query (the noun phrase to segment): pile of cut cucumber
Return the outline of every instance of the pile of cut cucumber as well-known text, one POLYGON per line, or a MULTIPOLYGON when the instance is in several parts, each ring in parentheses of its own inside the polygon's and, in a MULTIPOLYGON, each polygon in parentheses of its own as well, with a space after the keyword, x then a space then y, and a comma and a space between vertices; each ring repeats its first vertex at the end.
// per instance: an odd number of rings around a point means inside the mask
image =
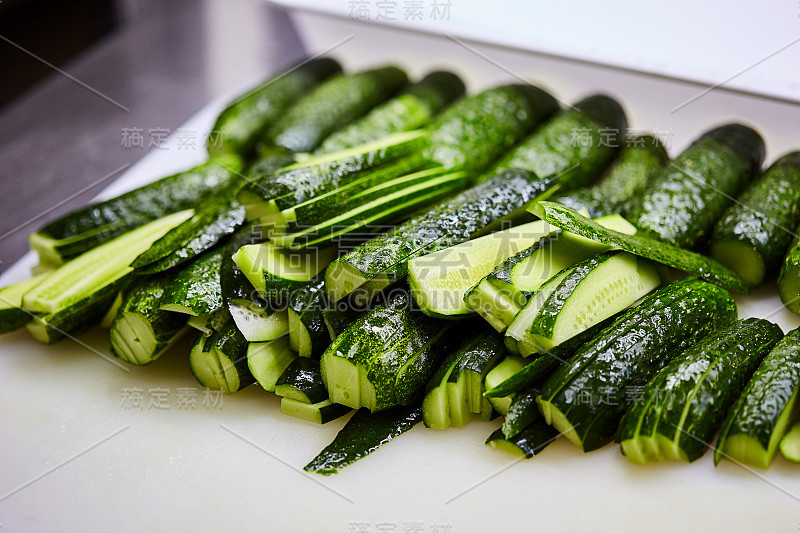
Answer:
POLYGON ((112 353, 130 366, 152 364, 186 335, 194 339, 188 355, 191 370, 200 385, 230 394, 252 385, 281 397, 281 412, 319 425, 353 413, 333 442, 305 467, 308 471, 332 475, 420 423, 435 430, 503 417, 502 426, 487 437, 487 446, 532 458, 560 435, 586 453, 617 441, 624 456, 637 465, 669 459, 693 462, 711 450, 714 457, 767 469, 778 453, 800 463, 800 329, 787 332, 763 318, 739 318, 733 295, 775 279, 786 308, 800 312, 800 151, 784 155, 763 171, 765 144, 756 130, 738 123, 709 129, 673 159, 654 135, 631 136, 610 146, 602 135, 628 131, 622 105, 605 94, 590 95, 562 110, 554 96, 532 85, 509 84, 467 96, 463 81, 453 73, 438 70, 415 82, 395 65, 346 74, 334 59, 318 57, 287 70, 231 102, 218 117, 208 142, 208 162, 51 221, 29 237, 40 260, 31 279, 0 289, 0 334, 26 327, 35 340, 49 345, 98 326, 108 328, 112 353))

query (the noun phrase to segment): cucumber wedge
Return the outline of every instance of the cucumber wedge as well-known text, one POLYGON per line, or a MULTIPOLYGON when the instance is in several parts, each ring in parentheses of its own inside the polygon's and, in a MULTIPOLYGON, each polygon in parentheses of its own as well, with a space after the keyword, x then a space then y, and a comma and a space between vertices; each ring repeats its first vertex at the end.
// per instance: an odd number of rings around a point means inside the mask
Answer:
POLYGON ((787 459, 794 462, 800 462, 800 423, 793 425, 792 427, 781 440, 780 445, 780 449, 783 456, 787 459))
POLYGON ((647 261, 623 252, 607 252, 582 262, 563 272, 563 277, 540 305, 535 293, 531 307, 538 309, 530 323, 526 319, 533 314, 524 308, 509 328, 508 335, 517 341, 516 346, 522 356, 547 352, 565 341, 624 310, 656 288, 662 283, 657 267, 647 261), (514 337, 520 329, 526 332, 524 336, 514 337))
POLYGON ((208 252, 180 270, 172 284, 166 288, 160 304, 162 309, 170 312, 187 314, 191 316, 201 316, 208 315, 222 308, 224 303, 220 282, 220 275, 225 254, 225 248, 208 252))
POLYGON ((237 328, 248 342, 264 342, 276 339, 289 333, 289 323, 288 314, 284 311, 273 311, 266 309, 256 302, 236 299, 228 302, 228 310, 237 328))
POLYGON ((739 293, 748 294, 748 286, 740 276, 717 262, 699 254, 637 234, 627 235, 604 227, 568 208, 552 202, 541 201, 531 207, 531 212, 550 223, 565 230, 595 241, 600 242, 659 263, 685 271, 739 293))
POLYGON ((643 386, 672 359, 707 335, 734 322, 737 314, 735 302, 729 293, 718 286, 693 278, 686 278, 658 290, 648 296, 639 304, 626 312, 580 349, 551 375, 543 385, 537 402, 546 422, 552 425, 584 452, 592 451, 610 442, 614 438, 620 420, 627 409, 626 399, 629 388, 643 386))
POLYGON ((187 315, 169 312, 159 309, 160 301, 166 289, 173 282, 173 276, 163 275, 138 281, 123 291, 121 304, 110 327, 110 337, 113 353, 123 361, 136 365, 149 364, 157 359, 186 333, 187 315))
POLYGON ((345 467, 368 455, 390 441, 409 430, 422 420, 421 408, 417 406, 410 407, 398 407, 378 413, 371 413, 364 409, 357 411, 339 432, 333 441, 308 464, 304 467, 304 471, 325 475, 335 474, 345 467))
POLYGON ((423 417, 426 427, 437 429, 445 429, 450 426, 462 427, 471 419, 473 414, 482 414, 485 420, 491 419, 492 407, 483 396, 485 376, 499 361, 505 354, 503 342, 484 326, 478 328, 454 351, 447 358, 428 384, 428 389, 422 403, 423 417))
MULTIPOLYGON (((514 255, 498 266, 467 292, 463 300, 498 331, 503 333, 527 302, 530 294, 540 288, 542 284, 562 270, 610 249, 610 246, 567 232, 556 231, 542 238, 530 247, 514 255)), ((608 215, 595 220, 599 225, 632 235, 637 229, 619 215, 608 215)))
POLYGON ((621 422, 617 436, 624 454, 634 463, 643 464, 655 460, 671 459, 691 462, 700 458, 707 450, 714 435, 722 423, 726 413, 762 359, 783 336, 780 327, 763 319, 751 318, 738 321, 729 327, 707 337, 669 363, 644 389, 638 401, 630 408, 621 422))
POLYGON ((18 282, 0 289, 0 334, 8 333, 21 328, 31 321, 33 317, 32 313, 26 311, 21 308, 23 296, 44 280, 48 273, 41 273, 29 279, 18 282))
POLYGON ((189 360, 192 373, 200 384, 207 388, 221 390, 225 393, 233 393, 256 382, 248 367, 248 360, 247 355, 248 343, 236 328, 232 320, 229 320, 225 326, 210 336, 200 335, 191 350, 189 360))
POLYGON ((535 421, 540 416, 536 402, 539 392, 539 388, 535 386, 516 392, 513 396, 501 428, 504 436, 509 439, 514 437, 535 421))
POLYGON ((337 247, 329 247, 321 249, 293 250, 287 250, 269 243, 242 246, 233 256, 233 260, 261 296, 268 299, 284 295, 294 289, 300 288, 318 275, 337 255, 337 247))
POLYGON ((286 397, 282 397, 280 408, 283 414, 318 424, 323 424, 339 418, 351 412, 350 408, 331 402, 328 398, 312 404, 286 397))
POLYGON ((298 356, 290 347, 288 337, 284 336, 272 341, 260 343, 250 343, 246 353, 247 365, 254 379, 268 392, 275 392, 276 383, 288 367, 298 356))
POLYGON ((721 429, 714 458, 716 465, 722 459, 728 459, 764 469, 768 468, 777 454, 780 441, 796 419, 798 412, 798 392, 800 388, 800 328, 789 332, 764 359, 729 412, 721 429))
MULTIPOLYGON (((508 355, 486 374, 484 390, 491 390, 517 373, 525 366, 525 360, 515 355, 508 355)), ((489 401, 498 413, 504 416, 508 413, 513 399, 513 394, 501 397, 495 396, 489 398, 489 401)))
POLYGON ((173 214, 143 225, 87 252, 55 270, 41 283, 23 296, 23 307, 31 311, 45 313, 55 313, 89 296, 100 287, 105 286, 121 278, 133 270, 129 265, 138 255, 151 246, 153 242, 159 238, 172 228, 189 218, 192 214, 191 209, 173 214))
POLYGON ((291 362, 278 379, 275 385, 275 394, 280 396, 309 404, 315 404, 329 399, 328 394, 321 377, 319 362, 305 357, 297 357, 291 362))
POLYGON ((504 451, 518 457, 531 458, 537 455, 548 445, 556 440, 559 435, 558 431, 546 424, 538 422, 534 422, 514 436, 507 439, 500 428, 490 435, 485 443, 493 448, 504 451))
POLYGON ((324 290, 324 280, 319 276, 304 286, 293 291, 289 298, 289 305, 287 310, 289 325, 289 338, 291 347, 302 357, 310 357, 319 358, 330 343, 331 337, 324 320, 324 312, 327 302, 324 290))
POLYGON ((498 265, 513 255, 530 246, 552 231, 552 227, 543 221, 539 220, 497 232, 413 259, 408 264, 409 285, 416 301, 422 311, 427 315, 440 318, 458 318, 473 312, 464 299, 465 294, 482 278, 488 274, 498 265))

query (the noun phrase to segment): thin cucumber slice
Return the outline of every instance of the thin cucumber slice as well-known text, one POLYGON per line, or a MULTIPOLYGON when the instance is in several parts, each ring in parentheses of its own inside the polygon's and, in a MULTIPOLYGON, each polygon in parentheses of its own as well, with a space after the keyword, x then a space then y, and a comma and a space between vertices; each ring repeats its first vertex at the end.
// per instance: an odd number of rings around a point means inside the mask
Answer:
POLYGON ((34 312, 54 313, 88 296, 99 287, 104 286, 121 278, 132 271, 130 264, 134 259, 168 231, 190 217, 193 210, 185 210, 148 223, 90 250, 54 271, 41 283, 23 296, 23 307, 34 312))
POLYGON ((286 369, 298 356, 290 347, 288 337, 285 336, 272 341, 261 343, 251 343, 247 349, 247 364, 256 381, 268 392, 275 392, 276 383, 286 369))
POLYGON ((283 397, 310 404, 316 404, 330 398, 321 377, 319 361, 312 360, 304 357, 296 357, 289 365, 276 382, 275 387, 275 394, 283 397))
POLYGON ((271 312, 255 302, 247 300, 236 299, 228 302, 228 309, 237 327, 248 342, 264 342, 276 339, 288 333, 289 329, 288 315, 285 311, 271 312))
POLYGON ((8 333, 21 328, 31 321, 33 317, 31 313, 21 308, 23 296, 45 280, 49 273, 42 273, 29 279, 18 282, 0 289, 0 334, 8 333))
POLYGON ((565 269, 543 285, 531 297, 523 308, 515 317, 507 329, 505 336, 505 343, 507 348, 511 353, 520 354, 527 357, 536 352, 536 342, 530 331, 530 326, 552 294, 566 277, 569 271, 565 269))
POLYGON ((337 255, 337 247, 330 247, 319 249, 309 249, 300 251, 284 249, 269 243, 242 246, 233 256, 233 260, 250 282, 259 294, 265 297, 272 297, 301 286, 310 281, 330 263, 337 255))
MULTIPOLYGON (((512 355, 508 355, 490 371, 486 374, 485 381, 485 390, 490 390, 521 370, 526 365, 525 360, 517 356, 512 355)), ((508 413, 514 395, 489 398, 489 401, 497 412, 504 416, 508 413)))
POLYGON ((542 201, 531 207, 531 212, 546 221, 565 230, 665 265, 679 269, 725 287, 730 290, 746 295, 749 289, 744 280, 737 274, 716 261, 696 253, 637 234, 628 235, 603 227, 589 219, 570 209, 552 202, 542 201))
POLYGON ((513 255, 530 246, 552 231, 552 227, 543 221, 539 220, 494 233, 413 259, 408 264, 409 284, 415 299, 424 313, 436 317, 457 317, 474 312, 464 300, 465 294, 482 278, 488 274, 498 265, 513 255))
POLYGON ((308 403, 287 397, 282 397, 280 408, 282 413, 300 419, 319 424, 323 424, 339 418, 349 413, 351 409, 347 407, 331 402, 328 398, 316 403, 308 403))

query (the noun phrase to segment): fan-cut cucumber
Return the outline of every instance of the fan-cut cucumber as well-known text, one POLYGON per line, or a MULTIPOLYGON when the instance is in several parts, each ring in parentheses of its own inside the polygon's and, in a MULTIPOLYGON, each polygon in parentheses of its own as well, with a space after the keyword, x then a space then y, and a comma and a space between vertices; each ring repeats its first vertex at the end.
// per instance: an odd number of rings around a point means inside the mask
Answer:
POLYGON ((132 230, 85 253, 55 270, 45 280, 23 296, 23 307, 33 312, 55 313, 89 296, 100 287, 105 286, 121 278, 134 270, 129 266, 134 259, 168 231, 190 217, 193 211, 187 210, 166 216, 132 230))
POLYGON ((659 286, 661 281, 657 268, 649 262, 633 255, 622 252, 608 252, 587 260, 571 268, 565 277, 547 299, 528 328, 534 346, 520 346, 520 352, 527 356, 529 348, 541 353, 549 350, 585 330, 622 311, 659 286))
POLYGON ((336 247, 329 247, 321 249, 293 250, 287 250, 269 243, 242 246, 233 256, 233 260, 261 296, 268 298, 278 296, 300 287, 313 279, 320 272, 336 257, 337 251, 336 247))
POLYGON ((110 327, 110 339, 113 352, 122 360, 135 365, 144 365, 152 362, 158 358, 186 332, 187 315, 174 313, 159 309, 160 301, 167 287, 172 283, 174 276, 168 275, 160 275, 138 281, 132 286, 122 292, 122 302, 110 327))
POLYGON ((263 308, 259 303, 247 300, 234 299, 228 303, 228 309, 237 328, 248 342, 264 342, 276 339, 287 334, 289 330, 289 320, 286 311, 273 311, 263 308))
POLYGON ((471 419, 473 414, 482 414, 485 420, 490 419, 493 410, 491 404, 482 396, 485 376, 506 352, 501 340, 484 326, 476 329, 456 350, 451 353, 430 381, 422 405, 424 422, 427 427, 438 429, 445 429, 450 426, 462 427, 471 419))
POLYGON ((246 353, 247 365, 252 375, 262 388, 269 392, 275 392, 276 383, 286 369, 298 355, 290 348, 288 336, 284 336, 272 341, 260 343, 250 343, 246 353))
POLYGON ((191 350, 189 359, 191 371, 200 384, 211 389, 221 390, 225 393, 232 393, 252 384, 255 380, 248 367, 247 350, 248 346, 247 342, 235 326, 231 319, 225 326, 210 336, 200 335, 191 350))
POLYGON ((788 332, 764 359, 729 412, 720 432, 714 457, 715 465, 723 458, 762 468, 768 468, 778 451, 779 443, 797 417, 798 411, 798 395, 800 391, 800 328, 788 332))
MULTIPOLYGON (((498 332, 504 332, 526 303, 532 291, 536 290, 546 281, 561 270, 609 249, 609 246, 566 232, 556 231, 542 238, 530 247, 509 258, 477 283, 464 297, 465 302, 492 325, 498 332)), ((609 215, 595 219, 598 224, 628 234, 633 234, 637 229, 619 215, 609 215)))
POLYGON ((465 294, 482 278, 491 272, 493 268, 521 250, 527 248, 552 231, 552 226, 540 220, 494 233, 413 259, 408 264, 409 283, 413 296, 423 312, 430 316, 444 318, 456 318, 473 312, 464 299, 465 294))

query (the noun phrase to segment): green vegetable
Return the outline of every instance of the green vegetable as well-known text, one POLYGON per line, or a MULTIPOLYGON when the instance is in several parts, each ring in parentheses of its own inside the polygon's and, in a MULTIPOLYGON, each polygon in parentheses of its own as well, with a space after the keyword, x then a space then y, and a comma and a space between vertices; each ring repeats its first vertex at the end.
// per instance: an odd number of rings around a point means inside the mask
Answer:
POLYGON ((534 386, 522 390, 515 393, 509 406, 508 412, 506 414, 501 429, 505 438, 509 439, 514 437, 539 418, 539 414, 536 402, 539 392, 539 388, 534 386))
POLYGON ((400 68, 389 66, 347 75, 337 75, 325 81, 279 116, 268 130, 259 136, 261 142, 285 147, 295 152, 310 152, 320 145, 324 139, 336 130, 361 117, 377 105, 389 99, 408 82, 407 75, 400 68))
POLYGON ((779 270, 781 262, 792 242, 792 232, 800 223, 800 152, 793 152, 779 159, 759 178, 748 186, 734 204, 729 207, 715 226, 711 241, 711 253, 713 257, 738 274, 752 287, 760 284, 779 270))
POLYGON ((633 214, 632 221, 638 228, 661 240, 682 248, 692 249, 704 244, 714 224, 733 202, 733 198, 740 192, 760 166, 764 158, 765 148, 761 136, 750 128, 739 124, 729 124, 706 132, 668 165, 662 171, 645 193, 640 208, 633 214))
POLYGON ((0 289, 0 334, 8 333, 19 329, 27 324, 33 318, 33 314, 21 308, 23 296, 44 280, 48 273, 41 273, 29 279, 18 282, 0 289))
POLYGON ((56 266, 116 237, 150 222, 176 212, 194 208, 204 199, 228 188, 240 181, 239 173, 242 167, 242 161, 233 155, 211 159, 205 163, 188 170, 167 177, 108 200, 92 204, 49 223, 38 231, 30 235, 31 248, 38 252, 41 262, 56 266))
POLYGON ((761 468, 768 468, 778 451, 779 443, 797 417, 797 398, 800 387, 800 328, 789 332, 764 359, 729 412, 723 424, 717 444, 714 460, 716 465, 723 458, 761 468))
POLYGON ((290 68, 274 76, 261 85, 240 96, 226 107, 217 118, 207 143, 208 152, 212 155, 223 153, 236 153, 246 156, 250 155, 259 132, 269 128, 290 106, 324 80, 341 72, 341 66, 332 58, 312 58, 290 68))
POLYGON ((246 352, 247 365, 254 379, 268 392, 275 392, 275 388, 278 381, 288 367, 298 356, 290 347, 288 335, 268 342, 250 343, 246 352))
POLYGON ((423 312, 430 316, 442 318, 459 318, 474 312, 464 300, 466 293, 482 278, 491 272, 493 268, 521 250, 527 248, 549 233, 553 228, 546 223, 540 220, 497 232, 413 259, 408 262, 408 278, 412 294, 423 312))
POLYGON ((506 332, 507 346, 511 352, 527 356, 544 353, 585 330, 622 311, 659 286, 661 282, 658 270, 650 263, 625 252, 606 252, 562 271, 534 293, 528 302, 510 324, 506 332))
POLYGON ((286 397, 281 398, 281 413, 314 423, 319 424, 324 424, 348 414, 351 410, 344 406, 334 403, 327 399, 311 404, 286 397))
POLYGON ((580 101, 545 124, 499 161, 486 176, 492 176, 505 169, 525 169, 542 178, 557 177, 558 190, 562 192, 588 185, 600 176, 614 158, 627 125, 624 109, 613 99, 604 95, 592 95, 580 101))
POLYGON ((323 312, 327 306, 327 302, 324 292, 324 283, 322 276, 318 276, 302 287, 294 290, 290 296, 288 309, 290 346, 302 357, 310 357, 319 358, 330 343, 331 337, 323 317, 323 312))
POLYGON ((409 87, 404 92, 372 110, 361 119, 337 131, 325 139, 321 146, 317 149, 316 153, 328 153, 348 149, 398 132, 414 130, 428 125, 438 113, 464 94, 465 88, 463 81, 455 74, 445 71, 435 71, 426 75, 423 79, 409 87))
POLYGON ((92 296, 96 291, 117 281, 129 274, 133 269, 128 266, 138 255, 151 246, 153 242, 177 225, 191 216, 191 209, 172 214, 143 225, 92 249, 52 272, 41 282, 23 296, 23 309, 41 313, 54 313, 62 310, 75 303, 92 296))
POLYGON ((328 394, 321 377, 319 362, 305 357, 297 357, 291 362, 278 379, 275 385, 275 393, 280 396, 309 404, 315 404, 329 399, 328 394))
POLYGON ((719 263, 702 255, 678 248, 672 245, 654 240, 640 234, 628 235, 604 227, 563 206, 550 202, 539 202, 530 208, 533 213, 550 223, 562 229, 651 260, 701 277, 737 292, 745 294, 749 291, 746 283, 735 273, 729 270, 719 263))
POLYGON ((228 310, 237 328, 248 342, 264 342, 276 339, 289 333, 289 319, 286 311, 273 311, 262 306, 259 302, 246 300, 233 300, 228 303, 228 310))
POLYGON ((783 456, 787 459, 794 462, 800 462, 800 423, 797 423, 791 428, 781 440, 780 445, 780 449, 783 456))
POLYGON ((135 365, 145 365, 157 359, 187 331, 186 326, 187 316, 158 309, 166 288, 172 283, 174 275, 162 275, 139 280, 122 292, 121 304, 110 327, 110 337, 113 353, 122 360, 135 365))
POLYGON ((200 335, 191 350, 189 360, 191 371, 200 384, 207 388, 221 390, 225 393, 232 393, 256 382, 248 367, 248 359, 247 355, 248 343, 236 328, 232 320, 228 320, 226 324, 210 336, 200 335))
POLYGON ((430 380, 422 405, 423 420, 428 428, 445 429, 451 425, 458 427, 464 426, 474 414, 482 414, 485 420, 490 419, 493 410, 491 404, 483 396, 485 376, 499 361, 505 354, 503 343, 494 333, 484 326, 475 328, 445 360, 430 380))
POLYGON ((643 386, 674 357, 713 331, 728 326, 736 320, 736 305, 728 292, 718 286, 693 278, 686 278, 660 289, 647 297, 640 304, 626 312, 584 346, 553 373, 544 384, 537 402, 546 422, 552 425, 585 453, 599 448, 611 440, 626 409, 626 397, 633 387, 643 386))
MULTIPOLYGON (((486 374, 484 386, 484 390, 491 390, 507 380, 512 376, 520 372, 525 365, 524 359, 514 355, 508 355, 486 374)), ((492 396, 487 398, 498 413, 504 416, 508 413, 513 399, 513 394, 505 396, 492 396)))
POLYGON ((618 213, 627 217, 640 206, 644 191, 659 173, 669 159, 667 152, 663 145, 657 138, 647 135, 628 137, 625 145, 621 150, 618 160, 607 176, 590 188, 582 189, 556 200, 560 203, 575 210, 586 210, 594 217, 618 213))
POLYGON ((199 316, 208 315, 223 307, 224 303, 220 282, 220 274, 225 254, 227 250, 223 247, 204 254, 188 265, 179 272, 171 285, 166 288, 161 300, 161 309, 176 313, 183 313, 193 316, 199 316))
POLYGON ((501 429, 494 431, 485 443, 495 449, 502 450, 520 457, 530 458, 540 453, 546 446, 555 441, 559 434, 555 429, 545 423, 534 422, 513 437, 509 438, 505 437, 501 429))
POLYGON ((378 413, 371 413, 365 409, 357 411, 327 447, 308 464, 304 467, 304 471, 325 475, 336 474, 343 468, 366 456, 413 427, 422 420, 421 408, 416 406, 409 407, 398 407, 378 413))
POLYGON ((621 443, 622 451, 631 461, 639 464, 666 459, 695 461, 705 453, 729 409, 762 359, 784 335, 777 325, 763 319, 751 318, 742 320, 707 337, 675 358, 648 383, 637 402, 630 408, 621 422, 617 438, 621 443))

